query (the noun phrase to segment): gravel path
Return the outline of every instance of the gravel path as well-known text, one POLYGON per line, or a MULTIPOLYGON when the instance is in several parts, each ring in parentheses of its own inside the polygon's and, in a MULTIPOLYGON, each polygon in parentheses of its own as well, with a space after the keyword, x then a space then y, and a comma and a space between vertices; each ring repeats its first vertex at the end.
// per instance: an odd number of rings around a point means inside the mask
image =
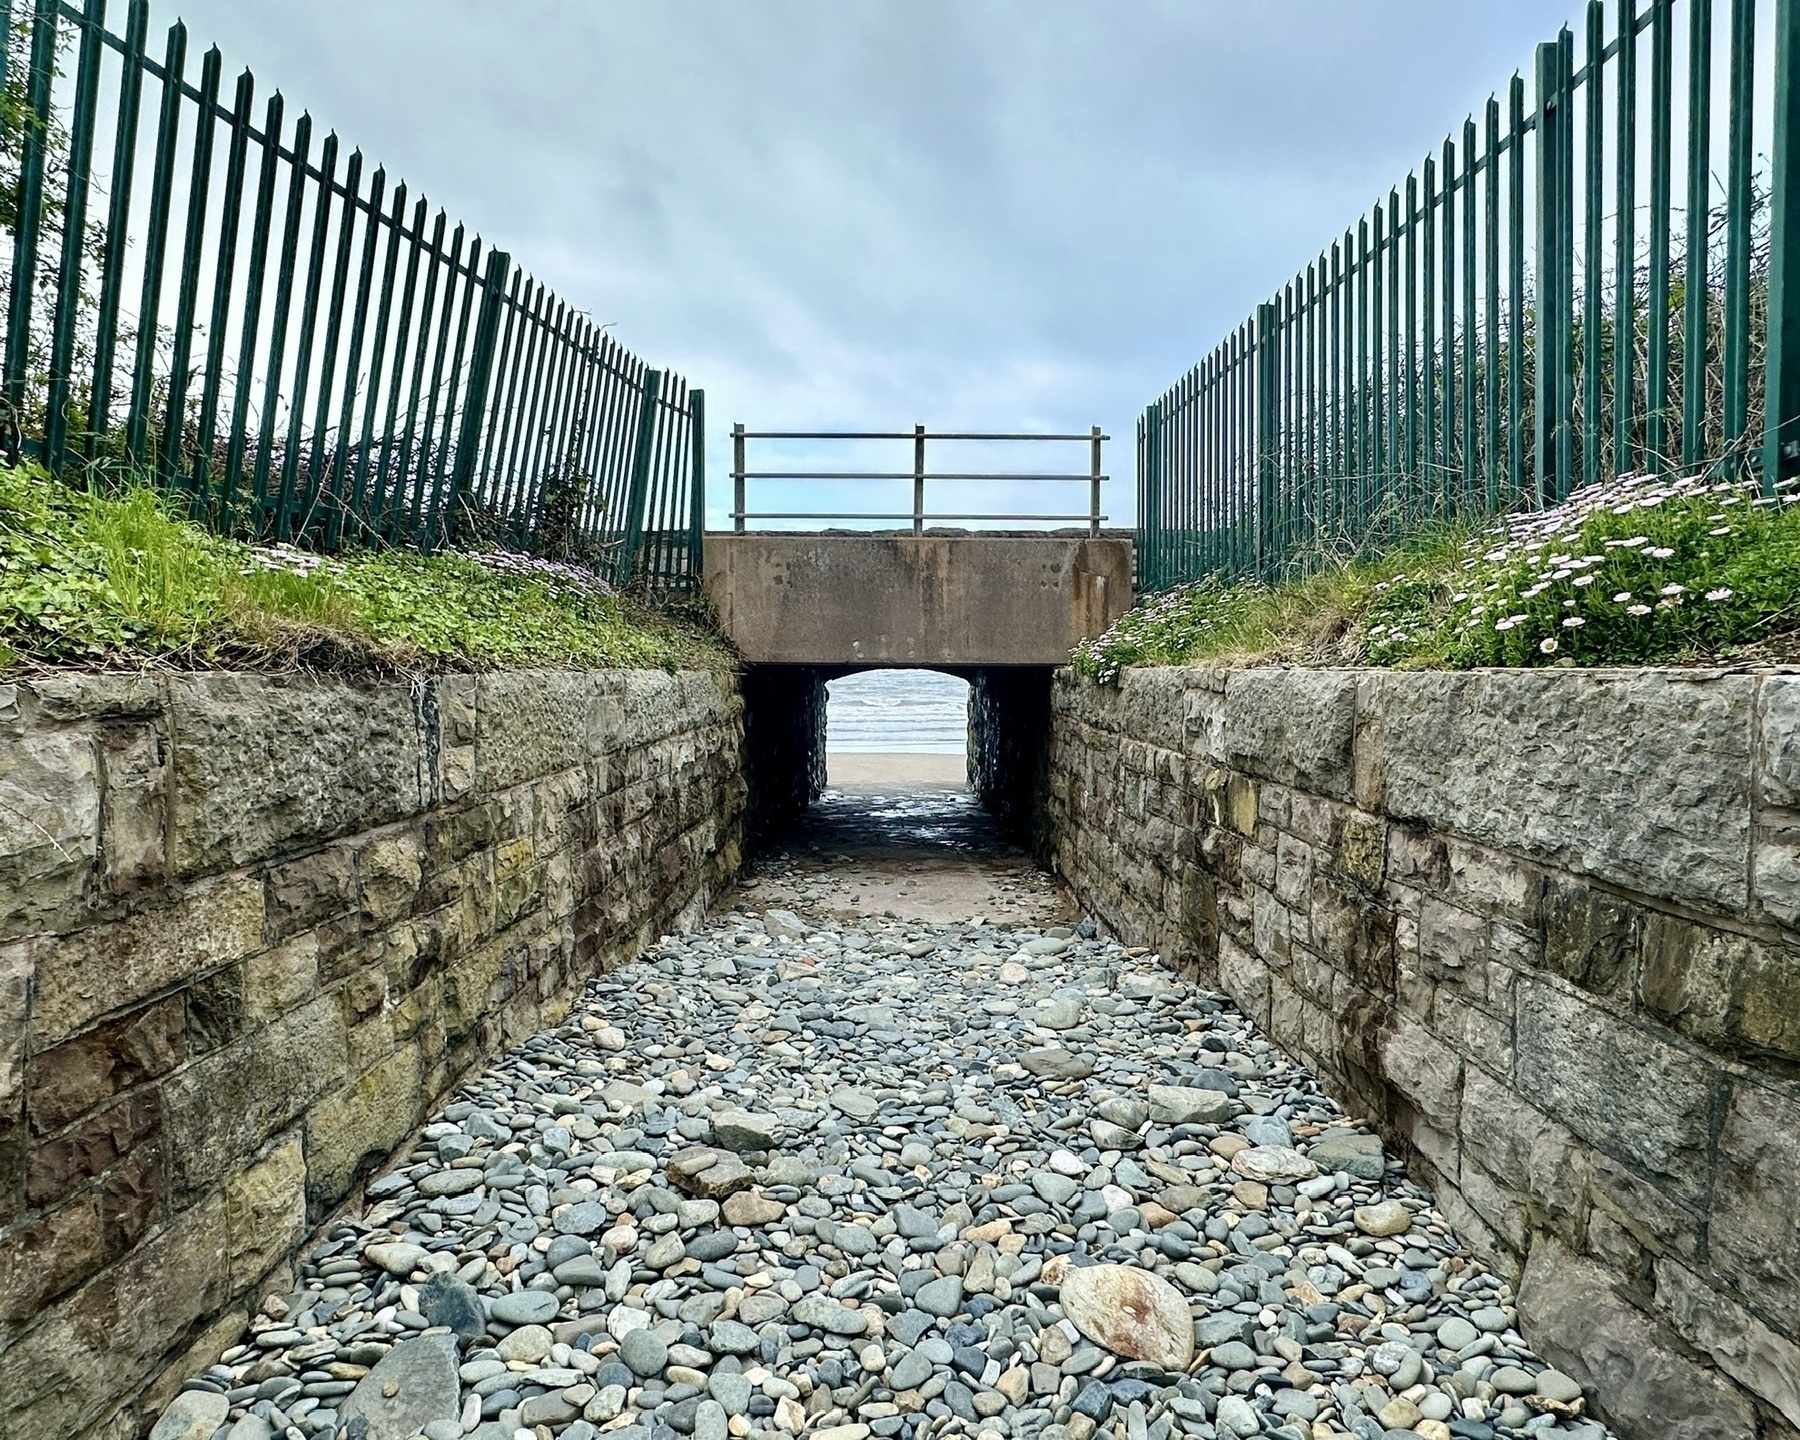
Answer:
MULTIPOLYGON (((830 831, 769 864, 735 909, 591 986, 564 1026, 534 1037, 456 1095, 399 1166, 369 1185, 366 1211, 335 1226, 301 1266, 298 1290, 268 1300, 250 1338, 189 1384, 155 1431, 156 1440, 409 1440, 526 1440, 934 1437, 1160 1440, 1248 1437, 1602 1437, 1571 1382, 1533 1357, 1516 1332, 1510 1290, 1462 1253, 1425 1194, 1226 1001, 1176 982, 1149 957, 1054 921, 1060 897, 1017 858, 986 863, 989 909, 1015 918, 906 919, 857 908, 879 866, 830 831)), ((894 859, 882 895, 902 894, 915 854, 894 859)), ((968 816, 938 826, 940 842, 963 845, 968 816)))

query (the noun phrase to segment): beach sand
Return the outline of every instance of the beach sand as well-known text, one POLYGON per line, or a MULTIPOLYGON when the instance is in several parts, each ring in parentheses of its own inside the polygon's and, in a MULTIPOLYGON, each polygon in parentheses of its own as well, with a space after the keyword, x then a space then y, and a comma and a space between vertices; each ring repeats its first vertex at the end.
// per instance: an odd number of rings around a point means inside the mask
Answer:
POLYGON ((827 751, 827 782, 830 787, 844 789, 966 789, 966 761, 962 755, 903 753, 837 753, 827 751))

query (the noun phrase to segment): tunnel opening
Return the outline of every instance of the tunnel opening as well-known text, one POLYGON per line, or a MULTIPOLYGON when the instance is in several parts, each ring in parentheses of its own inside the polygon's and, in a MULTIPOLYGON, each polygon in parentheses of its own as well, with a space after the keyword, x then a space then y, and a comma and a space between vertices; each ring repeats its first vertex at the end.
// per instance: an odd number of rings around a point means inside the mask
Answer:
POLYGON ((978 829, 996 842, 1042 854, 1052 669, 1047 666, 932 667, 752 665, 744 675, 749 840, 754 851, 792 840, 796 827, 886 820, 893 839, 923 841, 936 828, 960 846, 975 844, 978 829))

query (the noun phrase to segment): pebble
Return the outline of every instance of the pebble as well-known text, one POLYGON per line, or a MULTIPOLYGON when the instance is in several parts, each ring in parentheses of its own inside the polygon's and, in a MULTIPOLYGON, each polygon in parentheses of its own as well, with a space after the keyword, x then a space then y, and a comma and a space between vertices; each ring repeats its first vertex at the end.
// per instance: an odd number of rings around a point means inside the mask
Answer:
POLYGON ((591 984, 562 1024, 529 1038, 455 1093, 355 1211, 328 1227, 245 1337, 166 1409, 153 1440, 346 1440, 372 1401, 417 1403, 404 1436, 650 1440, 1147 1440, 1407 1434, 1419 1440, 1511 1435, 1602 1440, 1594 1422, 1562 1420, 1581 1389, 1518 1342, 1512 1290, 1458 1247, 1426 1193, 1387 1163, 1381 1144, 1232 1006, 1080 924, 1057 924, 1050 881, 1021 868, 994 878, 983 919, 921 920, 856 911, 846 898, 867 881, 830 849, 763 858, 734 904, 591 984))

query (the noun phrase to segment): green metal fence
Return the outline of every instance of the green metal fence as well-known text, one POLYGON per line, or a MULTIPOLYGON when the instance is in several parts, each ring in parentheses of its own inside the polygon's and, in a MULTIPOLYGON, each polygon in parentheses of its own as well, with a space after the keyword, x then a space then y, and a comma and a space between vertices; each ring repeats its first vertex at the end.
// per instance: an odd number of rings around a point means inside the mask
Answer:
POLYGON ((277 92, 256 113, 254 77, 246 69, 222 98, 223 60, 215 47, 191 65, 187 29, 177 22, 154 57, 147 0, 127 0, 123 32, 108 27, 107 1, 7 0, 0 10, 0 258, 9 251, 0 446, 61 472, 152 474, 203 519, 230 533, 330 549, 351 545, 493 543, 590 563, 617 583, 683 589, 699 574, 703 488, 703 393, 649 366, 491 247, 329 134, 319 141, 309 114, 290 122, 277 92))
POLYGON ((1390 544, 1429 521, 1555 503, 1574 487, 1641 470, 1760 464, 1766 485, 1800 466, 1800 215, 1790 219, 1800 134, 1800 0, 1765 0, 1764 38, 1775 54, 1773 94, 1758 96, 1757 0, 1591 0, 1579 38, 1568 29, 1537 49, 1530 85, 1518 74, 1430 158, 1145 411, 1138 427, 1139 568, 1145 590, 1213 575, 1268 579, 1390 544), (1768 169, 1754 162, 1766 127, 1768 169))

